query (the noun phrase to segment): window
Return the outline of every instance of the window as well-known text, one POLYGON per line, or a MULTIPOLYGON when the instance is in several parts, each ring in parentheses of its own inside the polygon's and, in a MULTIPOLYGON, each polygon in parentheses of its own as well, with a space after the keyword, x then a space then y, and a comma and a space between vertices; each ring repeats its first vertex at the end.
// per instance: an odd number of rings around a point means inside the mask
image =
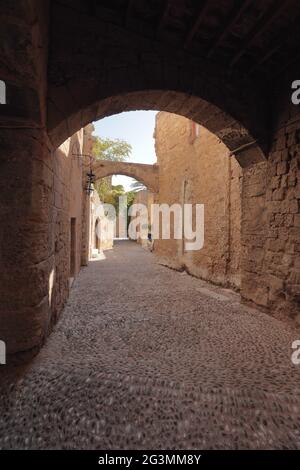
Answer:
POLYGON ((194 143, 195 139, 200 135, 200 126, 199 124, 194 122, 195 121, 190 121, 190 142, 191 144, 194 143))
POLYGON ((0 80, 0 104, 6 104, 6 85, 4 81, 0 80))
POLYGON ((4 341, 2 340, 0 340, 0 363, 1 365, 5 365, 6 363, 6 345, 4 341))
POLYGON ((75 277, 76 271, 76 218, 71 218, 70 225, 70 276, 71 278, 75 277))

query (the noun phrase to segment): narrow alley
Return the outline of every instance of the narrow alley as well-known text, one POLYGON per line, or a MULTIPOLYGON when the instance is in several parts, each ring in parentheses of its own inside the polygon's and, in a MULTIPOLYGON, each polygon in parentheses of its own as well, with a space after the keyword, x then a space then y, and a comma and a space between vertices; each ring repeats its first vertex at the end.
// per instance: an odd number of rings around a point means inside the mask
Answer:
POLYGON ((155 256, 133 242, 116 242, 114 249, 105 252, 105 259, 92 261, 87 268, 83 268, 76 279, 69 299, 60 319, 39 354, 26 366, 19 366, 5 372, 8 380, 3 381, 0 408, 0 448, 85 449, 198 449, 243 449, 300 448, 300 367, 291 363, 291 343, 300 336, 297 330, 261 312, 240 304, 238 294, 208 284, 189 275, 172 270, 158 264, 155 256))

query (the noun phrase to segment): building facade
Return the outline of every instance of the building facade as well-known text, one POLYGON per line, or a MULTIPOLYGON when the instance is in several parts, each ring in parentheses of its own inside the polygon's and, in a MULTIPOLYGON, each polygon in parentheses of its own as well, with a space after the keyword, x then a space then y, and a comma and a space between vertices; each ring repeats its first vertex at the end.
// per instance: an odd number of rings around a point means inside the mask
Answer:
POLYGON ((156 116, 155 143, 159 169, 159 203, 167 203, 171 206, 175 204, 204 204, 204 245, 201 250, 185 251, 184 240, 157 240, 154 245, 156 253, 165 264, 177 269, 184 269, 196 276, 221 285, 229 286, 239 289, 241 281, 240 261, 241 257, 241 214, 242 170, 235 158, 230 156, 229 150, 216 136, 200 125, 184 117, 160 111, 156 116))

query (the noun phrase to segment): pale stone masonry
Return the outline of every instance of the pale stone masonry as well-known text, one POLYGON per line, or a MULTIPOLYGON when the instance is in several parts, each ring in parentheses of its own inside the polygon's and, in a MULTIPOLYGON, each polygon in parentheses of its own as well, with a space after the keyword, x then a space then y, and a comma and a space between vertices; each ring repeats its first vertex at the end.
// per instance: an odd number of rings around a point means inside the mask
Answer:
MULTIPOLYGON (((81 155, 92 153, 94 139, 92 135, 94 127, 90 125, 79 131, 65 141, 51 156, 51 170, 49 161, 43 163, 37 158, 36 163, 39 171, 35 170, 35 178, 34 198, 32 202, 36 212, 32 214, 33 220, 29 235, 34 245, 35 256, 30 261, 36 263, 38 257, 46 258, 36 265, 47 270, 47 275, 37 276, 37 289, 28 296, 34 304, 38 295, 44 294, 45 298, 36 306, 31 306, 25 309, 26 315, 21 316, 16 324, 17 328, 12 328, 10 313, 9 309, 6 310, 7 316, 2 313, 0 317, 0 330, 1 336, 8 345, 8 354, 20 350, 32 349, 41 343, 41 339, 48 335, 57 321, 69 294, 71 284, 83 265, 87 264, 92 255, 92 250, 96 243, 99 250, 107 249, 112 247, 113 231, 110 232, 110 238, 104 240, 104 232, 108 228, 102 224, 101 236, 98 241, 95 234, 96 211, 100 201, 97 195, 86 195, 86 174, 89 170, 89 159, 81 155), (49 226, 45 226, 41 221, 43 216, 48 216, 50 220, 49 226), (36 235, 42 235, 42 239, 37 244, 36 235), (50 252, 47 259, 47 249, 48 243, 50 252), (42 208, 41 212, 37 209, 40 204, 42 208), (47 284, 42 288, 42 281, 47 284)), ((20 249, 20 256, 25 257, 27 252, 21 241, 16 250, 20 249)), ((20 306, 24 301, 21 296, 25 297, 29 290, 25 289, 20 291, 20 306)), ((31 269, 28 274, 27 280, 32 279, 33 273, 31 269)), ((5 308, 4 296, 0 307, 5 308)), ((22 269, 22 265, 18 264, 15 269, 22 269)), ((22 198, 18 203, 22 207, 22 198)), ((22 230, 27 230, 25 225, 22 230)))
POLYGON ((177 269, 185 269, 192 274, 207 280, 223 285, 240 288, 240 269, 241 247, 240 233, 241 229, 241 206, 242 170, 234 157, 230 157, 228 148, 215 136, 206 129, 184 117, 160 111, 156 116, 155 143, 159 169, 159 202, 171 204, 177 203, 204 204, 204 248, 196 251, 184 251, 182 240, 160 240, 155 242, 155 252, 161 259, 166 264, 177 269))
MULTIPOLYGON (((268 161, 245 170, 243 198, 243 218, 242 222, 243 232, 243 273, 244 297, 266 308, 271 313, 275 313, 282 319, 286 320, 290 318, 300 325, 300 228, 299 224, 300 204, 300 140, 299 121, 290 118, 279 126, 268 161)), ((293 110, 292 104, 289 111, 293 110)))
MULTIPOLYGON (((159 168, 159 201, 171 203, 180 202, 205 203, 205 239, 204 248, 197 252, 185 253, 179 240, 161 240, 155 243, 155 251, 164 263, 177 269, 185 269, 192 274, 219 284, 240 288, 243 300, 252 302, 278 318, 300 324, 300 143, 299 122, 293 118, 281 123, 268 161, 255 164, 246 168, 241 168, 235 158, 221 141, 202 126, 198 126, 186 118, 164 112, 157 114, 155 137, 159 168)), ((295 110, 290 104, 290 113, 295 110)))

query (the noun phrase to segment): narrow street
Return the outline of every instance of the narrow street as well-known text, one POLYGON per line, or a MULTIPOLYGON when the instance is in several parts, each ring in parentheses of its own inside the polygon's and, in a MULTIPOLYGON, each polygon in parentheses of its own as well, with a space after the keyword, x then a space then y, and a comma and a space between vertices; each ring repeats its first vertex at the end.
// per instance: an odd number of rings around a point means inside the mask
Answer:
POLYGON ((174 271, 158 264, 154 255, 144 250, 133 242, 118 242, 112 250, 105 252, 106 259, 92 261, 88 268, 83 268, 73 286, 70 297, 59 322, 39 354, 26 368, 16 368, 15 375, 1 390, 0 415, 0 448, 130 449, 235 449, 300 448, 300 367, 291 364, 292 342, 300 337, 300 332, 263 313, 240 304, 238 294, 208 284, 187 274, 174 271))

